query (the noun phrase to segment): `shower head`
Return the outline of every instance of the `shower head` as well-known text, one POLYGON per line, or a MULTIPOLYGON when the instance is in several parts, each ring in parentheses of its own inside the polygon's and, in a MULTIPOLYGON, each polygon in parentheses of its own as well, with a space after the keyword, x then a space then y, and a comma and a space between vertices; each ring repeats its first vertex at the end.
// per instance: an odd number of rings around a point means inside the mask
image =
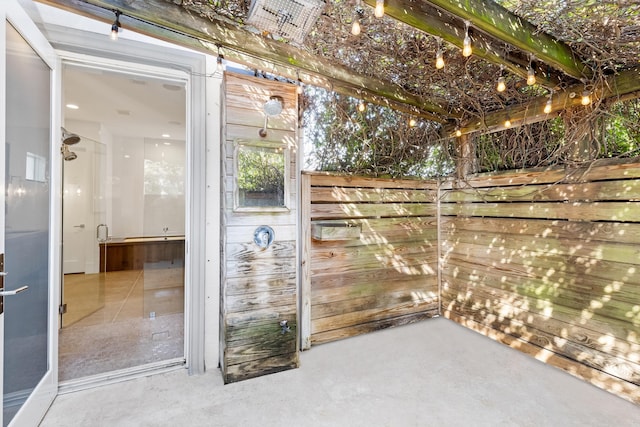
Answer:
POLYGON ((81 140, 80 136, 74 133, 70 133, 63 127, 61 128, 62 132, 62 143, 65 145, 72 145, 77 144, 81 140))
POLYGON ((279 96, 271 96, 268 101, 264 104, 263 108, 265 113, 265 120, 264 127, 259 130, 259 135, 264 139, 267 135, 268 117, 275 117, 281 114, 283 110, 283 98, 279 96))
POLYGON ((68 145, 63 145, 61 149, 61 152, 65 161, 71 161, 76 159, 78 155, 74 152, 70 151, 68 145))
POLYGON ((278 116, 282 112, 283 108, 283 101, 282 97, 278 96, 271 96, 269 100, 264 104, 264 111, 267 116, 272 117, 278 116))

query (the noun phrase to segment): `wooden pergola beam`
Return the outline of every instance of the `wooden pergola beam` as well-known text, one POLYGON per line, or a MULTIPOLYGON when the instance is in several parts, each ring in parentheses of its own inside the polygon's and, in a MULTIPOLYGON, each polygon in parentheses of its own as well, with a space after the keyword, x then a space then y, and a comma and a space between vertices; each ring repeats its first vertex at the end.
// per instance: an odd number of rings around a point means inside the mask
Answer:
MULTIPOLYGON (((385 0, 385 14, 394 19, 419 30, 437 37, 457 47, 462 49, 465 32, 464 19, 455 16, 431 5, 425 1, 399 0, 385 0)), ((529 58, 525 56, 519 57, 511 53, 504 52, 506 43, 496 41, 496 40, 481 33, 476 32, 473 36, 473 54, 491 63, 503 66, 507 70, 525 79, 527 78, 527 68, 529 64, 529 58)), ((548 76, 539 72, 537 80, 540 85, 550 88, 556 87, 562 79, 555 71, 548 76)), ((374 7, 377 0, 364 0, 365 3, 374 7)))
POLYGON ((443 107, 427 101, 404 90, 397 85, 379 79, 363 76, 290 45, 262 37, 223 21, 203 18, 168 0, 36 0, 43 3, 106 22, 113 22, 115 9, 122 13, 120 19, 124 27, 152 37, 217 56, 218 45, 223 48, 225 57, 249 67, 264 70, 277 68, 278 74, 341 93, 442 123, 448 118, 460 116, 443 107))
MULTIPOLYGON (((505 129, 504 122, 509 117, 512 127, 539 122, 556 116, 566 109, 581 106, 581 95, 585 89, 584 85, 580 84, 571 87, 564 91, 556 93, 552 96, 551 112, 547 115, 543 111, 549 97, 539 97, 525 104, 510 107, 506 110, 496 111, 488 114, 481 119, 475 119, 463 124, 459 129, 463 135, 481 131, 483 133, 491 133, 505 129)), ((610 99, 618 99, 623 100, 640 97, 640 66, 619 73, 606 79, 602 85, 598 86, 591 92, 594 102, 610 99)), ((444 130, 447 135, 454 136, 456 129, 451 125, 447 125, 444 130)))
MULTIPOLYGON (((568 45, 541 31, 528 21, 522 19, 496 3, 492 1, 472 0, 426 0, 434 5, 471 23, 472 26, 491 36, 503 41, 531 54, 536 58, 578 80, 592 77, 592 72, 588 66, 581 61, 568 45)), ((402 0, 408 3, 411 0, 402 0)))

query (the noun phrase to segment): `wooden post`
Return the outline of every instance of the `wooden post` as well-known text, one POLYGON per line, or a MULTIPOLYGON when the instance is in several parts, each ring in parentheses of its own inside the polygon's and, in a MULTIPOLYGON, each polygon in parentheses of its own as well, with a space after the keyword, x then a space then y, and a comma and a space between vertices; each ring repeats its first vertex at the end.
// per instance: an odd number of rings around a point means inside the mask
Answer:
POLYGON ((311 346, 311 269, 310 260, 311 230, 311 176, 305 173, 301 174, 300 197, 300 205, 301 219, 300 224, 301 230, 300 234, 301 238, 300 281, 300 346, 301 350, 308 350, 311 346))
POLYGON ((477 171, 477 164, 475 156, 475 151, 472 140, 473 138, 468 134, 464 134, 457 138, 457 151, 458 155, 456 168, 457 172, 457 179, 463 179, 467 176, 477 171))

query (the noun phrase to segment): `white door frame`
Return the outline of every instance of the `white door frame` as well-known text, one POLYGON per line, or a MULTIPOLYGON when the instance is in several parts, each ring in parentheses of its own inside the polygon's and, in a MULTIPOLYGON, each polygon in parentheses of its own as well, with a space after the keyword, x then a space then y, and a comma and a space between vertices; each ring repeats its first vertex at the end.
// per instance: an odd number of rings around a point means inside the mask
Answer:
MULTIPOLYGON (((57 394, 58 375, 57 367, 58 359, 57 309, 59 299, 60 253, 58 242, 60 241, 60 210, 61 202, 59 194, 54 190, 60 186, 60 163, 54 160, 59 158, 58 143, 60 137, 59 124, 60 120, 59 99, 58 73, 56 53, 28 15, 16 0, 3 0, 0 5, 0 84, 5 84, 6 76, 5 71, 6 51, 5 38, 7 21, 12 24, 51 69, 51 108, 50 127, 52 131, 50 135, 50 203, 52 208, 50 216, 49 269, 49 285, 48 370, 27 400, 16 414, 10 425, 37 425, 57 394)), ((4 169, 5 161, 4 150, 6 130, 6 106, 5 91, 0 91, 0 140, 1 144, 0 165, 1 180, 4 188, 4 169)), ((3 368, 3 345, 0 345, 0 368, 3 368)), ((0 330, 5 331, 3 314, 0 318, 0 330)), ((4 189, 0 197, 0 206, 4 206, 4 189)), ((4 237, 0 241, 2 251, 4 251, 4 237)), ((4 207, 2 217, 1 226, 4 227, 4 207)), ((0 395, 2 395, 2 381, 0 381, 0 395)), ((0 411, 0 423, 3 415, 0 411)))
MULTIPOLYGON (((205 85, 206 63, 205 56, 184 50, 167 48, 121 38, 115 43, 105 35, 76 30, 51 24, 44 24, 48 38, 63 60, 85 63, 98 67, 159 76, 182 75, 187 81, 187 136, 186 140, 187 156, 186 196, 185 263, 185 355, 188 369, 190 374, 204 373, 205 344, 204 340, 205 306, 205 268, 206 264, 205 243, 205 195, 206 191, 205 172, 206 147, 205 134, 205 85)), ((139 375, 148 375, 148 372, 140 372, 139 375)), ((62 123, 57 122, 58 129, 62 123)), ((55 190, 61 191, 61 186, 55 190)), ((57 103, 61 103, 60 96, 57 103)))

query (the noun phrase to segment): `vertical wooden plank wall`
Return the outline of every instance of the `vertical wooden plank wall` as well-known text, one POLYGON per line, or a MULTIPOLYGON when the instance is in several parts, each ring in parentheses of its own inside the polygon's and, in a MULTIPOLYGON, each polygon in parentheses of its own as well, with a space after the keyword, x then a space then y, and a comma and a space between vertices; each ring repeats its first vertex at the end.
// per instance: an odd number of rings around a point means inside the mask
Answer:
POLYGON ((640 403, 640 204, 640 164, 618 163, 584 169, 539 171, 478 176, 466 180, 464 189, 449 189, 442 192, 442 303, 445 316, 580 377, 636 403, 640 403))
POLYGON ((231 382, 298 367, 297 312, 297 171, 296 161, 297 137, 297 96, 294 85, 281 83, 240 74, 224 73, 224 137, 222 174, 223 182, 221 207, 222 211, 221 334, 221 366, 225 382, 231 382), (234 212, 234 143, 237 139, 285 142, 291 148, 289 212, 234 212), (267 136, 262 139, 258 133, 264 124, 263 104, 276 94, 284 99, 284 110, 280 116, 269 118, 267 136), (253 242, 254 230, 261 225, 269 225, 275 232, 274 242, 268 249, 262 250, 253 242), (280 323, 287 320, 290 331, 283 331, 280 323))
POLYGON ((303 325, 303 342, 307 339, 304 335, 306 329, 310 330, 310 340, 313 344, 331 341, 391 326, 408 323, 438 314, 439 304, 437 277, 437 245, 436 206, 437 183, 337 176, 305 173, 304 178, 310 183, 309 196, 310 202, 309 215, 310 221, 303 225, 304 234, 309 236, 311 226, 326 225, 330 231, 332 224, 340 225, 346 222, 362 231, 356 238, 345 240, 320 240, 309 238, 305 240, 307 247, 303 257, 303 272, 303 279, 309 280, 311 310, 307 318, 310 323, 308 329, 303 325))

